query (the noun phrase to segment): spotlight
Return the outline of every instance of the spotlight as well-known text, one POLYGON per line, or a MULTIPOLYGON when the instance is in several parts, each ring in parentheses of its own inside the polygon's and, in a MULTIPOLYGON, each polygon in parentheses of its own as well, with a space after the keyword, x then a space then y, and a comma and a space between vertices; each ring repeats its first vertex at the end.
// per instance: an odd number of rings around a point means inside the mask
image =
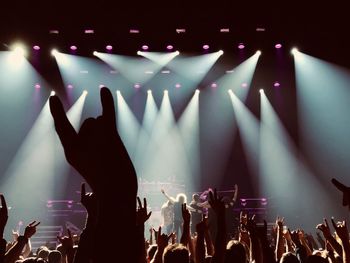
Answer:
POLYGON ((218 52, 220 56, 224 54, 224 51, 223 50, 219 50, 218 52))
POLYGON ((73 45, 71 45, 70 48, 72 51, 76 51, 77 50, 77 46, 73 45))
POLYGON ((299 52, 297 48, 293 47, 295 48, 292 48, 291 52, 294 56, 295 55, 299 52))
POLYGON ((248 84, 244 82, 244 83, 241 84, 241 87, 245 88, 249 85, 248 84))
POLYGON ((167 50, 172 50, 173 48, 173 46, 171 45, 167 45, 166 49, 167 47, 167 50))
POLYGON ((176 83, 175 86, 175 88, 178 88, 176 89, 181 88, 181 84, 180 83, 176 83))
POLYGON ((141 51, 137 51, 137 55, 142 55, 142 52, 141 51))
POLYGON ((138 83, 136 83, 135 85, 134 83, 134 88, 138 89, 142 86, 138 83))
POLYGON ((35 46, 34 44, 33 49, 37 51, 40 50, 40 46, 36 45, 35 46))
POLYGON ((69 89, 73 89, 73 85, 72 84, 68 84, 67 87, 69 89))
POLYGON ((278 43, 276 45, 275 43, 275 48, 278 49, 280 49, 282 46, 282 44, 278 43))
POLYGON ((176 56, 180 54, 179 50, 178 52, 177 50, 175 53, 176 56))
POLYGON ((111 51, 113 48, 113 46, 111 45, 107 45, 106 48, 106 50, 111 51))
POLYGON ((147 45, 143 45, 142 48, 144 50, 148 50, 149 48, 149 46, 147 45))
POLYGON ((205 44, 205 46, 204 44, 202 48, 205 50, 208 50, 209 49, 209 45, 205 44))
POLYGON ((217 83, 213 82, 211 85, 212 88, 217 88, 217 83))
POLYGON ((41 87, 39 83, 37 83, 33 86, 37 89, 40 89, 41 87))
POLYGON ((257 53, 256 54, 259 56, 263 53, 259 50, 255 52, 257 53))
POLYGON ((199 94, 200 92, 199 88, 198 90, 197 88, 195 91, 195 94, 199 94))
POLYGON ((86 91, 85 89, 83 92, 83 95, 87 95, 88 93, 87 89, 86 91))
POLYGON ((280 83, 277 81, 275 81, 273 85, 275 87, 280 87, 280 83))
POLYGON ((26 51, 23 45, 19 44, 15 44, 12 48, 13 52, 16 57, 21 57, 26 56, 26 51))
POLYGON ((93 51, 93 55, 96 56, 98 55, 98 52, 97 51, 93 51))
POLYGON ((229 89, 228 92, 230 95, 234 93, 233 92, 232 89, 229 89))
POLYGON ((117 95, 120 95, 121 94, 120 90, 118 90, 116 91, 117 95))
POLYGON ((55 91, 51 91, 50 96, 54 96, 56 94, 55 91))
POLYGON ((168 90, 164 90, 164 94, 168 94, 168 90))
POLYGON ((52 49, 51 51, 51 55, 54 56, 55 56, 59 53, 56 49, 52 49))
POLYGON ((239 49, 244 49, 245 47, 246 46, 242 43, 239 43, 238 48, 239 49))
POLYGON ((152 90, 151 92, 150 88, 147 92, 149 95, 152 94, 152 90))
POLYGON ((259 89, 260 94, 263 94, 264 93, 264 89, 259 89))

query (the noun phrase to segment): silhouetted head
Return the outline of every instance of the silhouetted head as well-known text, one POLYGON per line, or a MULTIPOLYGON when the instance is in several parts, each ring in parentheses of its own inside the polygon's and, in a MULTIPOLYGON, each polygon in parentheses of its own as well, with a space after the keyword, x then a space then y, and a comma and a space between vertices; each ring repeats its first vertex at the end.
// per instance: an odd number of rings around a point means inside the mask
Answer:
POLYGON ((163 255, 163 263, 189 263, 189 253, 188 248, 183 245, 178 243, 176 244, 168 245, 165 249, 163 255))
POLYGON ((48 263, 60 263, 61 261, 61 252, 60 252, 57 250, 53 250, 49 252, 48 259, 48 263))
POLYGON ((192 200, 196 202, 199 202, 200 200, 200 196, 197 194, 193 194, 192 196, 192 200))
POLYGON ((246 263, 247 260, 246 255, 246 251, 244 245, 240 242, 236 240, 230 240, 227 245, 226 248, 225 259, 225 263, 235 262, 238 263, 246 263))
POLYGON ((48 248, 46 246, 42 246, 38 248, 37 251, 37 257, 40 258, 47 260, 48 258, 49 252, 50 252, 48 248))
POLYGON ((147 257, 149 262, 153 259, 154 255, 157 250, 157 246, 158 245, 154 244, 150 246, 147 251, 147 257))
POLYGON ((185 194, 181 193, 179 193, 176 198, 176 201, 180 203, 187 203, 187 198, 185 194))
POLYGON ((310 255, 309 257, 308 255, 308 259, 307 257, 306 263, 328 263, 328 260, 320 256, 316 255, 310 255))
POLYGON ((293 253, 289 252, 283 254, 280 260, 280 263, 300 263, 298 259, 293 253))

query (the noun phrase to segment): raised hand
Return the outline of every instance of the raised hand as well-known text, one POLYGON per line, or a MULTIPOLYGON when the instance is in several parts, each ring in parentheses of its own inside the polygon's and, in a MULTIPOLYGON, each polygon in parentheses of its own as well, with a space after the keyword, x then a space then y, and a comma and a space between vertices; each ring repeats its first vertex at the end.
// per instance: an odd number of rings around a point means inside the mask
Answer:
POLYGON ((190 222, 191 218, 191 215, 188 209, 187 210, 187 206, 185 202, 184 204, 181 204, 182 213, 182 217, 185 223, 186 222, 190 222))
POLYGON ((343 243, 345 242, 349 243, 349 233, 347 227, 345 219, 344 221, 335 223, 334 219, 332 218, 331 220, 334 228, 335 228, 337 234, 343 243))
POLYGON ((278 228, 283 229, 284 219, 284 217, 281 217, 277 216, 276 221, 275 223, 278 228))
POLYGON ((136 213, 136 224, 137 226, 142 225, 149 219, 152 213, 151 210, 148 214, 147 211, 147 202, 146 198, 143 199, 144 203, 143 207, 141 201, 139 197, 137 197, 138 205, 138 207, 136 213))
POLYGON ((215 192, 209 191, 209 203, 211 207, 215 212, 218 216, 219 214, 221 215, 225 213, 225 204, 223 201, 223 197, 219 197, 215 188, 214 191, 215 192))
POLYGON ((36 232, 36 227, 41 223, 39 222, 33 221, 26 226, 24 233, 24 237, 28 238, 28 239, 32 237, 36 232))
POLYGON ((315 227, 318 229, 323 233, 324 238, 328 240, 332 235, 331 233, 327 219, 324 218, 323 220, 324 222, 323 224, 319 224, 315 227))
POLYGON ((5 198, 1 193, 0 196, 1 201, 0 216, 0 233, 1 237, 0 238, 2 238, 5 227, 7 223, 8 217, 8 210, 5 198))
POLYGON ((68 250, 73 248, 74 243, 72 235, 70 230, 68 229, 67 228, 68 236, 57 236, 58 240, 61 242, 62 246, 65 250, 65 251, 69 251, 68 250))
POLYGON ((350 187, 348 187, 341 183, 337 180, 334 178, 331 180, 338 190, 340 190, 343 194, 343 200, 342 202, 343 206, 349 206, 349 210, 350 208, 350 187))
POLYGON ((168 244, 170 239, 173 234, 172 233, 168 235, 166 234, 162 234, 161 231, 161 227, 159 227, 157 238, 157 244, 159 249, 164 249, 168 244))
POLYGON ((107 88, 103 87, 101 90, 102 115, 96 118, 89 118, 84 121, 78 133, 74 130, 65 113, 60 99, 56 96, 50 97, 50 109, 54 119, 55 127, 62 144, 67 160, 85 179, 96 194, 106 193, 106 187, 110 190, 110 186, 114 186, 113 182, 123 182, 123 186, 119 189, 124 189, 126 193, 132 194, 136 198, 137 186, 136 173, 126 150, 118 134, 116 127, 115 109, 112 94, 107 88))

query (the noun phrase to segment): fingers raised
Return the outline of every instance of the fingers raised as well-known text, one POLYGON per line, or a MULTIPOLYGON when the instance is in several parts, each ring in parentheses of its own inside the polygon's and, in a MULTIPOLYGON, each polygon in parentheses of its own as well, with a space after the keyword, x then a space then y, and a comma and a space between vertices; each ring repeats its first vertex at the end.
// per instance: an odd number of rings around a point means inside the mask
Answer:
POLYGON ((103 117, 106 121, 109 127, 116 129, 116 120, 115 111, 114 102, 112 94, 108 88, 104 87, 102 87, 100 92, 102 108, 102 115, 103 117))

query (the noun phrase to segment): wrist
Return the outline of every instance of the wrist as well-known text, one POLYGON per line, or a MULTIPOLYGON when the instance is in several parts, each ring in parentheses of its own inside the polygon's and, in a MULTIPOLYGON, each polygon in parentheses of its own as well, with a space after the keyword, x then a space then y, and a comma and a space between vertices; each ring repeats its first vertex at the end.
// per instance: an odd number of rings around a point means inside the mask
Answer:
POLYGON ((26 243, 28 242, 29 238, 23 235, 24 236, 20 235, 17 239, 17 242, 21 242, 26 243))

